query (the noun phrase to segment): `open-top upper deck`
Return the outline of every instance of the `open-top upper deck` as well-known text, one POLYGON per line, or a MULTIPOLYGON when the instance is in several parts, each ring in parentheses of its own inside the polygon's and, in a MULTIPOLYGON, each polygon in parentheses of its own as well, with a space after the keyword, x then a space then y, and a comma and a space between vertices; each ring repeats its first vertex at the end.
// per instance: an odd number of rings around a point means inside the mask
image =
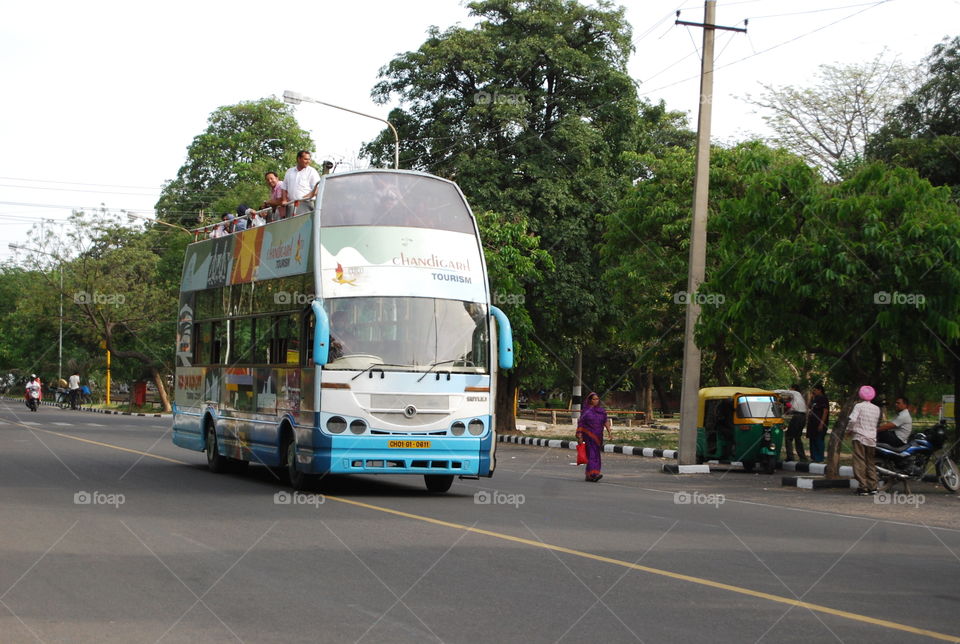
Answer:
POLYGON ((231 234, 196 242, 187 248, 181 290, 187 292, 309 273, 315 273, 315 294, 323 298, 392 295, 445 298, 479 302, 487 301, 486 278, 476 222, 459 188, 454 183, 427 174, 408 171, 364 170, 322 177, 315 211, 231 234))

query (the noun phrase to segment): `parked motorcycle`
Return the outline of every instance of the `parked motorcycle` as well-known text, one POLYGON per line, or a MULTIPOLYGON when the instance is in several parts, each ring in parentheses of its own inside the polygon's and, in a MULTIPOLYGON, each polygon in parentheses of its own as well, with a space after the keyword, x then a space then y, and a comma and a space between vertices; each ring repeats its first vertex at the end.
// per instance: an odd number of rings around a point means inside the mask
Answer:
POLYGON ((903 482, 906 487, 907 481, 922 481, 927 471, 930 460, 936 455, 935 464, 937 477, 946 489, 952 492, 960 491, 960 472, 948 453, 942 449, 947 437, 947 426, 941 421, 925 432, 914 433, 905 446, 895 447, 882 443, 877 443, 875 450, 876 465, 881 487, 887 489, 897 482, 903 482))

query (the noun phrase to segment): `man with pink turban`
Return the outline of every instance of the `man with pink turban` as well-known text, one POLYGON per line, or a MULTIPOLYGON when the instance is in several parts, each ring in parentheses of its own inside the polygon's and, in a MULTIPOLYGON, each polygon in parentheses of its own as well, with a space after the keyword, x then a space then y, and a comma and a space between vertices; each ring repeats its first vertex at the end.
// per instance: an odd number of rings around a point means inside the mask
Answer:
POLYGON ((880 408, 871 403, 875 396, 875 391, 870 385, 864 385, 858 390, 861 401, 854 406, 849 418, 848 431, 852 434, 853 462, 854 475, 859 485, 856 493, 862 496, 877 495, 878 477, 874 457, 877 427, 880 419, 880 408))

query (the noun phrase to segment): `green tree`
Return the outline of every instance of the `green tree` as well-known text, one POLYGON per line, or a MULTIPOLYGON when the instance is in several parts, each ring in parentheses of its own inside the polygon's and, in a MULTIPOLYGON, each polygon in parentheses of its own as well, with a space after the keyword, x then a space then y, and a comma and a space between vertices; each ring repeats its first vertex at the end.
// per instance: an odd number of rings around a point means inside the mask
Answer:
MULTIPOLYGON (((679 373, 681 368, 685 305, 690 297, 700 297, 704 319, 710 319, 724 302, 725 293, 707 287, 711 276, 727 269, 742 254, 756 251, 756 231, 741 231, 737 237, 727 238, 715 225, 726 200, 741 198, 746 189, 745 177, 789 165, 799 169, 808 181, 818 182, 817 175, 796 157, 784 151, 776 151, 756 141, 729 148, 715 148, 712 153, 708 211, 707 282, 698 294, 686 294, 695 153, 691 148, 672 147, 635 157, 639 178, 615 212, 607 216, 603 241, 604 279, 611 286, 613 308, 619 312, 619 340, 637 363, 656 373, 679 373)), ((734 358, 739 356, 737 343, 729 336, 701 336, 697 342, 703 350, 706 375, 713 384, 724 385, 734 380, 734 358)), ((747 359, 735 366, 743 368, 751 366, 747 359)))
MULTIPOLYGON (((522 217, 509 218, 487 211, 476 213, 481 233, 484 253, 491 286, 491 297, 493 304, 503 310, 510 321, 514 336, 515 360, 543 365, 548 359, 533 340, 535 330, 526 305, 525 282, 541 278, 543 270, 552 269, 552 259, 547 252, 539 248, 539 238, 527 233, 528 222, 522 217)), ((498 385, 510 395, 498 395, 496 415, 499 431, 515 429, 512 400, 512 393, 519 385, 518 369, 514 369, 502 375, 498 385)))
MULTIPOLYGON (((171 411, 164 376, 173 370, 173 340, 175 336, 177 289, 171 276, 163 274, 161 256, 166 249, 165 239, 152 232, 136 232, 124 226, 108 212, 86 212, 75 211, 59 234, 38 237, 32 261, 39 262, 43 257, 54 256, 64 263, 63 291, 59 290, 59 282, 51 283, 49 293, 64 297, 64 324, 74 342, 98 353, 101 342, 110 351, 119 372, 138 378, 148 376, 156 386, 165 411, 171 411)), ((32 298, 24 298, 24 313, 36 320, 49 319, 50 304, 59 298, 48 295, 32 304, 32 298)), ((176 233, 187 240, 189 235, 176 233)))
POLYGON ((960 334, 960 271, 956 270, 960 259, 960 215, 946 188, 934 188, 913 170, 874 163, 863 166, 841 184, 818 186, 806 180, 798 169, 765 170, 745 179, 748 189, 742 199, 728 201, 713 225, 723 239, 741 239, 763 252, 725 251, 727 269, 713 273, 707 287, 725 294, 728 300, 703 322, 702 336, 706 342, 723 337, 750 338, 750 343, 735 342, 734 360, 760 346, 791 354, 801 349, 819 356, 827 367, 822 376, 833 382, 834 398, 845 402, 845 408, 836 417, 829 458, 834 473, 853 393, 860 384, 869 383, 887 394, 902 393, 905 385, 919 374, 951 365, 960 334))
POLYGON ((872 157, 905 167, 912 167, 935 185, 951 186, 956 201, 960 202, 960 91, 960 36, 937 43, 925 61, 926 68, 922 83, 889 114, 885 124, 871 141, 868 151, 872 157))
MULTIPOLYGON (((608 297, 599 275, 598 248, 602 218, 629 187, 630 168, 624 153, 637 148, 642 108, 654 119, 665 119, 665 109, 641 104, 625 67, 631 48, 631 31, 622 10, 605 1, 591 8, 571 0, 485 0, 468 4, 478 23, 472 27, 432 28, 420 49, 399 55, 382 69, 372 96, 381 103, 397 96, 401 104, 388 117, 398 128, 402 142, 401 165, 456 179, 476 209, 495 212, 507 218, 526 217, 530 233, 540 238, 540 245, 553 259, 553 267, 523 281, 526 306, 534 327, 522 349, 524 357, 550 356, 549 361, 524 361, 520 366, 521 378, 571 382, 570 364, 576 349, 594 345, 608 297)), ((392 136, 384 132, 364 148, 376 163, 386 163, 392 155, 392 136)), ((650 131, 650 145, 659 138, 650 131)))
POLYGON ((233 211, 242 203, 253 205, 263 201, 267 191, 263 176, 266 171, 276 171, 281 177, 285 169, 294 165, 297 151, 301 149, 313 150, 313 143, 308 133, 300 128, 292 114, 292 107, 271 97, 218 108, 209 117, 207 129, 193 139, 187 150, 187 160, 180 168, 175 179, 166 184, 155 207, 160 219, 190 227, 201 210, 214 214, 233 211))

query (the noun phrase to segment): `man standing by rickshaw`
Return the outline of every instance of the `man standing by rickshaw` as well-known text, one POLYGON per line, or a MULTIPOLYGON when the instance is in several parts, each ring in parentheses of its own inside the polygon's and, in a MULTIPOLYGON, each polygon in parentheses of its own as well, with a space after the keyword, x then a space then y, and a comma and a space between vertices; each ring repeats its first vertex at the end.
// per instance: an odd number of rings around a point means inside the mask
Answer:
POLYGON ((793 384, 789 390, 775 390, 775 393, 784 398, 790 403, 790 419, 785 438, 786 461, 794 461, 794 450, 798 460, 802 461, 806 460, 802 437, 807 413, 807 406, 798 384, 793 384))

